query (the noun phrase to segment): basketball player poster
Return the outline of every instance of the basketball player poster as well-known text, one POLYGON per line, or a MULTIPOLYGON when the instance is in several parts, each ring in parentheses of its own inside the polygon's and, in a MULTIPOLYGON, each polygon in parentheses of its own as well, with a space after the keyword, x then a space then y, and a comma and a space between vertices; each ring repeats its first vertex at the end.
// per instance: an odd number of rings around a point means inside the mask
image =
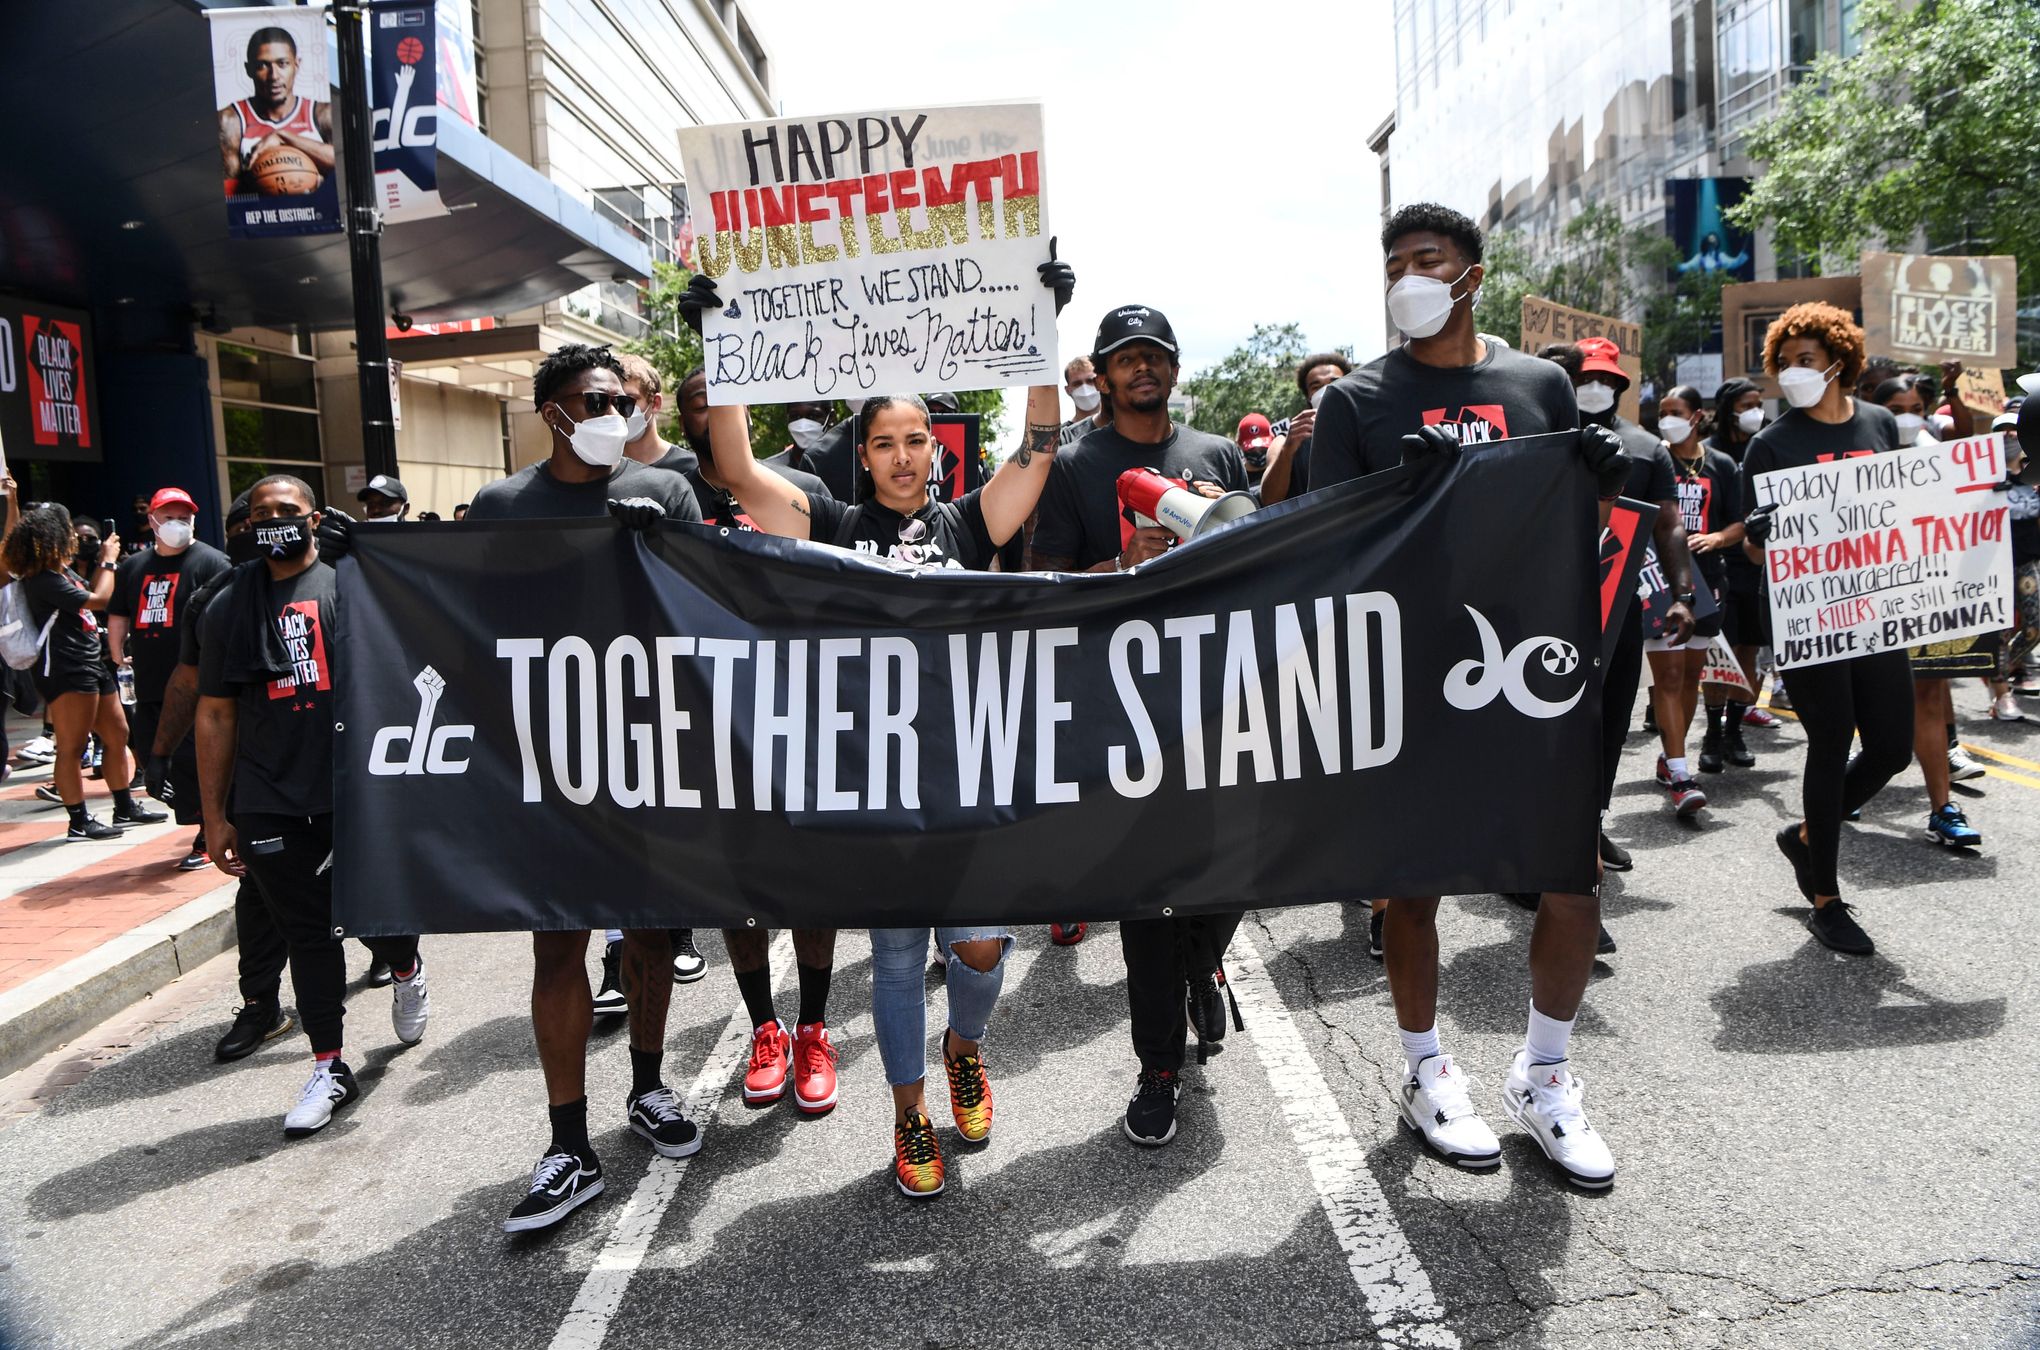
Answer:
POLYGON ((334 232, 342 229, 336 180, 336 155, 324 9, 266 8, 209 10, 220 157, 230 237, 240 238, 334 232))

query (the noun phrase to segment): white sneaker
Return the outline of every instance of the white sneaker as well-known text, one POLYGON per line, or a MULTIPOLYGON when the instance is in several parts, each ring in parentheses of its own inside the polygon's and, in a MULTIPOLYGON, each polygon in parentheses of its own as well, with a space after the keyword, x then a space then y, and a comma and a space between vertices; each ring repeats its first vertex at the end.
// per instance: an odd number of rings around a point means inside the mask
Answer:
POLYGON ((1444 1160, 1463 1168, 1476 1169, 1498 1165, 1501 1151, 1497 1138, 1476 1112, 1468 1095, 1473 1082, 1466 1077, 1449 1054, 1426 1057, 1394 1096, 1403 1121, 1419 1134, 1428 1149, 1444 1160))
POLYGON ((1985 768, 1973 760, 1961 746, 1951 746, 1947 753, 1947 758, 1950 780, 1954 782, 1970 781, 1985 775, 1985 768))
POLYGON ((327 1125, 335 1112, 355 1099, 359 1093, 353 1076, 342 1061, 315 1061, 314 1072, 302 1091, 298 1102, 285 1116, 284 1131, 287 1138, 301 1138, 317 1132, 327 1125))
POLYGON ((1615 1169, 1611 1151, 1586 1118, 1583 1108, 1583 1083, 1570 1072, 1569 1061, 1530 1065, 1527 1050, 1519 1050, 1514 1058, 1502 1098, 1508 1117, 1532 1136, 1549 1159, 1574 1183, 1587 1189, 1604 1189, 1613 1185, 1615 1169))
POLYGON ((429 1015, 429 995, 423 972, 423 963, 420 955, 412 978, 393 980, 392 1026, 397 1037, 404 1045, 414 1045, 423 1038, 429 1015))
POLYGON ((1997 721, 2026 721, 2026 714, 2018 705, 2016 697, 2008 691, 1991 702, 1990 717, 1997 721))
POLYGON ((52 763, 55 758, 55 747, 52 738, 45 736, 38 736, 24 745, 18 753, 23 760, 37 763, 52 763))

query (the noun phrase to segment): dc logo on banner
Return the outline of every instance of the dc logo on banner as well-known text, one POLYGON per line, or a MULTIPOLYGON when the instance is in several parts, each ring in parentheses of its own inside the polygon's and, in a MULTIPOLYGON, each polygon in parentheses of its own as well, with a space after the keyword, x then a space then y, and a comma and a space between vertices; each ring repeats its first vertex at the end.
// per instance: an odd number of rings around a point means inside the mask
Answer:
POLYGON ((381 727, 375 734, 368 766, 370 774, 380 776, 417 775, 455 775, 465 773, 469 759, 451 760, 447 751, 454 741, 473 742, 475 727, 471 725, 432 726, 436 712, 446 686, 444 678, 429 664, 414 677, 413 684, 421 700, 414 724, 381 727), (408 746, 404 759, 392 758, 392 753, 398 746, 408 746))
POLYGON ((1443 694, 1450 705, 1463 711, 1475 711, 1490 705, 1499 694, 1522 715, 1542 719, 1557 718, 1571 710, 1584 694, 1584 678, 1567 699, 1545 699, 1529 687, 1525 666, 1534 654, 1552 686, 1579 669, 1580 654, 1572 642, 1548 634, 1525 638, 1504 654, 1494 627, 1476 608, 1465 606, 1475 624, 1481 643, 1481 658, 1459 661, 1447 675, 1443 694))

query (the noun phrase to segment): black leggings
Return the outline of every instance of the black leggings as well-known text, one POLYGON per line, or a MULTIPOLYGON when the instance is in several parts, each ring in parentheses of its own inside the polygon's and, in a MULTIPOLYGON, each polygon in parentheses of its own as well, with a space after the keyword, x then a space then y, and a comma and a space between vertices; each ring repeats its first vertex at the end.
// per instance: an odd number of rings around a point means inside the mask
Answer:
MULTIPOLYGON (((302 817, 243 812, 234 821, 240 857, 258 881, 260 892, 285 940, 299 1014, 315 1055, 342 1049, 343 1004, 346 978, 342 943, 332 930, 331 870, 320 871, 332 849, 332 815, 302 817)), ((371 951, 398 972, 413 968, 418 954, 417 936, 365 938, 371 951)))
POLYGON ((1793 709, 1806 732, 1808 742, 1803 783, 1803 803, 1815 894, 1840 895, 1837 867, 1841 823, 1846 814, 1861 807, 1911 762, 1914 725, 1912 676, 1907 651, 1900 649, 1837 662, 1787 669, 1783 676, 1793 709), (1850 761, 1851 740, 1860 734, 1862 752, 1850 761))

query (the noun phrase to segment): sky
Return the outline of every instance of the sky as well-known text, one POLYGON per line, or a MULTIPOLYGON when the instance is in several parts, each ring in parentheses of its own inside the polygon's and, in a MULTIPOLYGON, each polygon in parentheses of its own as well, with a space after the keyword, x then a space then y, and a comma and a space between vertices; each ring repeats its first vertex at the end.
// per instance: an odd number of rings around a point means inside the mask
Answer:
POLYGON ((1046 187, 1050 225, 1078 277, 1077 292, 1058 325, 1063 360, 1089 349, 1099 319, 1110 307, 1139 302, 1166 313, 1178 337, 1186 375, 1225 356, 1261 323, 1298 322, 1313 349, 1350 345, 1363 360, 1383 351, 1379 164, 1365 140, 1395 106, 1390 0, 1305 4, 1290 0, 1077 3, 1067 0, 991 5, 915 0, 750 0, 747 6, 774 61, 774 82, 786 117, 972 102, 1040 101, 1044 106, 1046 187))

